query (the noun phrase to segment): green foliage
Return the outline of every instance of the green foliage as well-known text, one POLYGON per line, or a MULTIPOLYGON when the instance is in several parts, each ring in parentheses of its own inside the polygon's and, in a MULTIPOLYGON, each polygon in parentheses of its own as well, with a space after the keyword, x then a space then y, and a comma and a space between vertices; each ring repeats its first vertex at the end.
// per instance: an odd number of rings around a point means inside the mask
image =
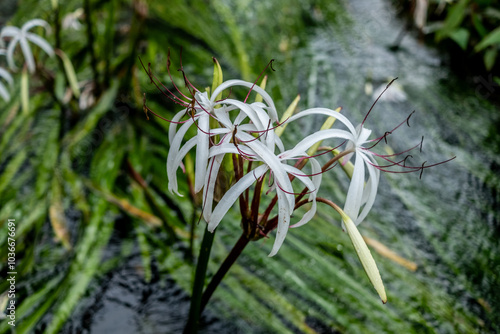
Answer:
MULTIPOLYGON (((342 5, 327 0, 247 1, 188 1, 94 0, 46 1, 24 0, 9 24, 22 25, 26 19, 43 18, 54 28, 47 39, 59 48, 58 58, 48 59, 41 53, 34 55, 40 70, 28 77, 25 72, 13 73, 15 82, 10 103, 0 103, 0 270, 6 272, 6 230, 3 224, 9 217, 18 220, 16 239, 17 268, 24 281, 18 285, 18 333, 41 332, 58 333, 106 273, 120 265, 134 250, 140 254, 144 281, 149 282, 153 275, 152 263, 156 261, 163 278, 168 275, 183 289, 190 292, 193 267, 183 249, 199 247, 202 224, 197 225, 200 199, 187 196, 181 199, 166 192, 167 123, 151 116, 148 122, 142 108, 143 92, 147 93, 148 105, 167 119, 180 109, 162 96, 150 83, 138 60, 138 55, 172 89, 165 67, 168 46, 172 51, 173 82, 185 92, 183 79, 178 74, 180 48, 185 71, 201 89, 211 83, 212 57, 216 56, 224 70, 225 79, 240 77, 253 81, 273 57, 277 70, 266 86, 283 110, 295 98, 301 79, 298 69, 311 65, 309 59, 300 60, 296 51, 306 44, 313 28, 319 26, 349 26, 350 20, 342 5), (119 254, 114 254, 108 245, 114 233, 124 236, 119 254), (82 26, 79 30, 62 26, 63 18, 73 14, 82 26), (50 213, 55 204, 62 217, 55 225, 50 213), (58 237, 58 230, 68 234, 68 242, 58 237)), ((347 236, 331 225, 330 213, 321 215, 308 229, 291 231, 281 258, 268 259, 260 244, 254 244, 229 274, 210 307, 217 314, 240 323, 248 332, 313 333, 310 319, 339 332, 434 332, 435 322, 453 323, 456 317, 463 319, 464 332, 472 332, 480 321, 464 310, 457 310, 442 289, 421 282, 406 270, 379 256, 389 285, 406 284, 399 295, 389 295, 390 304, 384 308, 367 282, 357 282, 364 275, 361 267, 353 264, 354 251, 344 253, 338 249, 350 245, 347 236)), ((495 63, 498 38, 489 25, 497 13, 491 0, 482 14, 467 12, 463 15, 456 8, 441 39, 451 38, 466 49, 478 33, 483 40, 475 44, 490 66, 495 63), (474 30, 459 28, 472 18, 474 30)), ((228 218, 217 234, 209 270, 213 273, 240 232, 236 216, 228 218)), ((320 82, 323 75, 316 65, 316 74, 311 81, 311 100, 317 90, 331 90, 320 82)), ((330 67, 323 77, 333 85, 333 71, 330 67)), ((329 32, 342 43, 351 44, 347 37, 329 32)), ((11 327, 2 321, 0 333, 8 333, 11 327)), ((181 193, 189 194, 187 182, 180 185, 181 193)), ((7 289, 7 283, 1 281, 0 293, 7 289)), ((461 1, 461 6, 469 6, 471 2, 461 1)))
POLYGON ((452 40, 459 45, 464 52, 471 55, 476 54, 482 55, 484 67, 487 71, 492 71, 497 61, 497 55, 500 48, 500 2, 496 0, 485 1, 461 0, 456 2, 452 2, 443 6, 441 1, 431 3, 428 10, 429 16, 429 31, 434 33, 437 42, 441 42, 447 39, 452 40))

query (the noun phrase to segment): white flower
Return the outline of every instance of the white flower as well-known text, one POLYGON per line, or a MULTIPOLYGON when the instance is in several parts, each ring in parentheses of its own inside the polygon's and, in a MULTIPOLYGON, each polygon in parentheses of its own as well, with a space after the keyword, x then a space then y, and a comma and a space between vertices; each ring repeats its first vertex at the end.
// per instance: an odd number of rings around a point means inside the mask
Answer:
POLYGON ((77 31, 81 30, 82 26, 82 25, 79 20, 84 14, 84 12, 83 8, 79 8, 73 12, 69 13, 63 18, 62 23, 62 28, 65 29, 72 29, 77 31))
MULTIPOLYGON (((278 222, 276 238, 271 252, 268 256, 274 256, 280 248, 286 236, 290 223, 291 216, 295 207, 295 197, 289 175, 290 174, 297 177, 309 190, 309 201, 313 203, 311 208, 296 225, 299 226, 308 222, 314 215, 316 211, 316 195, 321 182, 321 168, 318 162, 314 159, 310 159, 312 166, 312 175, 311 179, 302 171, 285 163, 287 159, 297 158, 288 154, 285 159, 280 155, 276 156, 265 144, 257 140, 252 136, 244 132, 236 132, 234 136, 246 146, 236 147, 233 143, 212 147, 210 156, 216 157, 222 154, 228 153, 243 154, 249 156, 255 161, 259 161, 264 163, 243 176, 237 183, 227 191, 211 214, 208 220, 208 230, 213 232, 222 219, 243 192, 251 186, 254 182, 262 177, 267 171, 271 171, 275 181, 273 189, 276 190, 278 201, 278 222)), ((302 152, 299 156, 303 157, 306 154, 302 152)))
MULTIPOLYGON (((291 150, 284 153, 283 156, 294 155, 305 151, 317 142, 329 139, 339 139, 347 142, 346 151, 352 151, 355 155, 354 170, 348 191, 344 208, 345 213, 358 225, 366 216, 372 207, 376 196, 379 180, 380 171, 376 162, 373 157, 373 153, 363 146, 367 141, 372 131, 365 128, 361 124, 356 130, 348 119, 343 115, 333 110, 324 108, 313 108, 301 112, 290 118, 289 121, 293 121, 299 118, 315 114, 319 114, 333 117, 344 124, 348 130, 331 129, 319 131, 305 138, 301 141, 291 150), (368 170, 369 177, 365 184, 365 169, 368 170), (361 212, 360 211, 363 204, 364 206, 361 212)), ((345 160, 349 160, 348 156, 345 160)))
MULTIPOLYGON (((13 79, 9 72, 2 68, 0 68, 0 77, 3 78, 11 87, 13 84, 13 79)), ((10 95, 7 89, 0 80, 0 95, 4 100, 8 102, 10 99, 10 95)), ((0 49, 0 55, 1 53, 2 49, 1 51, 0 49)))
POLYGON ((216 135, 227 135, 234 131, 234 123, 243 131, 248 130, 266 132, 262 137, 268 147, 274 151, 274 144, 282 148, 281 142, 269 129, 272 123, 278 121, 277 113, 274 103, 268 94, 261 88, 251 83, 240 80, 229 80, 218 86, 208 99, 208 93, 197 92, 189 107, 178 112, 171 121, 169 132, 170 149, 167 159, 167 173, 169 181, 168 187, 170 191, 178 194, 176 172, 189 150, 196 146, 195 178, 195 192, 199 192, 205 184, 207 172, 209 146, 210 138, 216 135), (250 104, 232 99, 225 99, 221 101, 214 101, 216 97, 224 90, 236 86, 241 86, 249 88, 261 95, 266 103, 256 103, 250 104), (182 142, 189 128, 196 123, 197 129, 197 135, 189 140, 181 147, 182 142), (210 121, 213 117, 222 127, 215 129, 210 129, 210 121), (240 111, 233 122, 228 113, 234 110, 240 111), (192 118, 180 123, 182 116, 193 113, 192 118), (248 128, 242 127, 244 121, 251 121, 253 125, 248 128), (179 123, 183 124, 177 129, 179 123))
POLYGON ((43 49, 51 58, 54 54, 53 49, 46 40, 35 34, 29 32, 30 29, 36 26, 41 26, 45 27, 47 31, 50 31, 50 27, 46 21, 39 19, 33 19, 24 24, 21 29, 13 26, 8 26, 3 28, 0 34, 0 39, 4 39, 6 37, 10 37, 11 39, 8 46, 7 53, 7 59, 9 66, 12 70, 16 70, 17 68, 14 62, 14 56, 13 54, 17 44, 19 43, 29 70, 32 74, 35 70, 35 63, 33 55, 28 42, 29 41, 43 49))

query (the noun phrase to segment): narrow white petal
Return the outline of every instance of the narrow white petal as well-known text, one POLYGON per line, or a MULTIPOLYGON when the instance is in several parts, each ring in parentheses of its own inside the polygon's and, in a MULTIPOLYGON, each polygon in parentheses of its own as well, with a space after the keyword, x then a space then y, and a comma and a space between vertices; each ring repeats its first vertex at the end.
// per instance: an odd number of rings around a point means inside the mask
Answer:
POLYGON ((356 155, 353 174, 348 191, 346 200, 344 208, 345 213, 355 221, 358 216, 362 200, 365 177, 364 160, 357 153, 356 155))
POLYGON ((313 183, 316 188, 315 194, 318 191, 322 180, 322 168, 320 164, 316 159, 310 157, 309 161, 311 164, 312 168, 312 175, 313 173, 312 179, 313 183))
POLYGON ((41 19, 35 19, 27 21, 22 27, 21 30, 24 32, 26 32, 32 28, 36 26, 42 26, 48 31, 46 32, 50 32, 50 25, 45 21, 41 19))
POLYGON ((268 170, 268 166, 262 165, 251 171, 245 175, 235 184, 227 191, 214 209, 211 216, 208 226, 208 231, 213 232, 227 212, 232 206, 242 193, 248 188, 259 178, 268 170))
POLYGON ((312 146, 317 142, 328 139, 339 139, 355 141, 355 137, 350 133, 348 131, 335 129, 330 129, 326 130, 322 130, 308 136, 302 140, 292 149, 280 154, 281 159, 287 159, 291 157, 296 157, 305 152, 312 146))
POLYGON ((14 62, 14 51, 17 44, 19 40, 19 38, 20 37, 16 36, 9 42, 9 45, 7 51, 7 62, 9 66, 12 70, 17 70, 17 67, 14 62))
POLYGON ((208 157, 209 151, 209 136, 208 132, 210 131, 209 126, 210 116, 205 113, 199 117, 198 122, 197 146, 196 149, 195 174, 195 193, 199 192, 203 187, 207 170, 208 157))
POLYGON ((167 170, 168 186, 169 191, 178 195, 183 196, 178 192, 177 175, 176 177, 177 170, 182 162, 182 160, 189 151, 197 143, 197 139, 198 138, 194 137, 184 144, 184 146, 179 150, 174 151, 170 150, 167 157, 167 162, 166 166, 167 170))
POLYGON ((203 216, 206 222, 210 221, 212 211, 215 186, 221 163, 223 159, 223 155, 219 155, 209 159, 208 170, 206 174, 205 183, 203 190, 203 216))
POLYGON ((358 225, 365 219, 372 207, 374 203, 376 197, 380 175, 380 171, 370 163, 377 164, 373 159, 369 160, 369 158, 364 155, 361 155, 364 161, 366 167, 369 173, 369 178, 364 190, 363 199, 364 205, 363 209, 355 221, 356 225, 358 225))
POLYGON ((218 155, 225 154, 240 154, 240 151, 244 151, 242 152, 244 153, 254 154, 254 152, 250 150, 246 147, 241 146, 237 147, 232 143, 222 143, 224 144, 217 145, 210 148, 209 158, 211 158, 218 155), (239 152, 238 148, 239 148, 240 150, 239 152))
POLYGON ((10 95, 4 85, 0 82, 0 95, 6 102, 10 101, 10 95))
POLYGON ((8 83, 11 87, 13 84, 13 79, 11 75, 8 71, 3 68, 0 68, 0 77, 4 78, 8 83))
POLYGON ((277 188, 278 204, 278 224, 276 234, 276 238, 271 251, 268 256, 270 257, 274 256, 278 252, 280 248, 283 243, 288 231, 289 227, 290 218, 291 212, 287 204, 287 200, 285 196, 286 195, 281 189, 277 188))
MULTIPOLYGON (((168 130, 169 138, 169 143, 173 143, 171 142, 173 141, 177 131, 177 124, 180 120, 186 113, 186 109, 183 109, 174 116, 171 121, 169 127, 169 132, 168 130)), ((192 123, 192 118, 191 121, 192 123)))
POLYGON ((289 212, 293 211, 295 204, 295 199, 293 193, 293 188, 286 172, 284 166, 276 155, 271 151, 265 145, 258 141, 252 136, 242 132, 238 132, 236 135, 239 139, 245 142, 247 146, 251 148, 260 158, 260 159, 267 164, 272 171, 275 178, 278 183, 279 187, 286 193, 285 197, 287 198, 289 205, 289 212))
POLYGON ((54 57, 54 51, 50 44, 44 39, 32 33, 26 33, 26 38, 32 42, 32 43, 37 45, 45 51, 50 57, 54 57))
POLYGON ((238 108, 247 115, 259 130, 261 130, 265 129, 265 125, 262 125, 261 121, 256 112, 250 105, 237 100, 231 99, 226 99, 223 104, 232 105, 238 108))
POLYGON ((21 32, 22 31, 18 28, 13 26, 7 26, 3 28, 0 33, 0 38, 2 39, 5 37, 13 37, 18 36, 21 32))
POLYGON ((33 55, 29 45, 27 41, 24 37, 21 37, 19 41, 27 66, 30 73, 34 73, 35 71, 35 63, 33 55))
MULTIPOLYGON (((190 126, 194 124, 192 119, 190 119, 184 123, 176 134, 170 142, 170 146, 167 158, 167 176, 169 180, 169 190, 179 195, 177 188, 177 183, 176 172, 182 160, 187 153, 187 150, 183 155, 179 154, 180 147, 184 136, 190 126)), ((185 151, 188 147, 190 149, 196 145, 197 141, 196 137, 194 137, 184 145, 185 151)))
POLYGON ((263 97, 263 99, 269 107, 270 111, 270 116, 273 122, 278 122, 278 117, 277 113, 276 108, 272 99, 268 93, 263 89, 257 85, 253 83, 240 80, 228 80, 217 87, 217 89, 212 93, 211 98, 212 101, 224 90, 230 87, 235 86, 241 86, 249 88, 263 97))
POLYGON ((306 212, 299 222, 290 227, 295 228, 303 225, 310 221, 314 216, 316 212, 317 206, 315 198, 321 181, 321 167, 316 160, 311 158, 312 168, 312 173, 314 174, 318 173, 318 175, 313 175, 312 180, 306 177, 304 172, 301 171, 294 167, 290 166, 286 167, 287 171, 296 175, 304 175, 304 176, 297 176, 298 180, 303 182, 310 192, 309 199, 312 203, 311 209, 306 212))
POLYGON ((317 210, 317 203, 315 199, 311 201, 312 204, 310 210, 307 211, 301 219, 300 221, 295 224, 290 226, 292 228, 296 228, 304 225, 310 221, 314 216, 317 210))
POLYGON ((319 114, 335 118, 344 124, 349 130, 353 135, 356 135, 356 130, 353 124, 349 121, 347 117, 337 111, 325 108, 312 108, 300 112, 291 117, 287 122, 291 122, 302 117, 311 115, 315 114, 319 114))

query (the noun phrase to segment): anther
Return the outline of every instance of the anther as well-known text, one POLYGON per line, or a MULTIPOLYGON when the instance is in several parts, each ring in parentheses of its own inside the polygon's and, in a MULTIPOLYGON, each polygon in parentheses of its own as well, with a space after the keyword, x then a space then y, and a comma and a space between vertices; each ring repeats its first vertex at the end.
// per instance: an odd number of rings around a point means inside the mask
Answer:
POLYGON ((387 135, 392 134, 392 132, 391 131, 387 131, 386 133, 385 131, 384 138, 386 145, 387 143, 387 135))
POLYGON ((421 179, 422 177, 423 172, 425 168, 424 166, 427 161, 424 161, 422 164, 419 178, 421 179))
POLYGON ((409 121, 411 117, 415 112, 415 110, 411 112, 406 121, 407 122, 407 126, 410 127, 409 121))
POLYGON ((411 157, 412 158, 414 157, 412 155, 408 155, 404 158, 403 163, 403 167, 406 167, 406 160, 411 157))

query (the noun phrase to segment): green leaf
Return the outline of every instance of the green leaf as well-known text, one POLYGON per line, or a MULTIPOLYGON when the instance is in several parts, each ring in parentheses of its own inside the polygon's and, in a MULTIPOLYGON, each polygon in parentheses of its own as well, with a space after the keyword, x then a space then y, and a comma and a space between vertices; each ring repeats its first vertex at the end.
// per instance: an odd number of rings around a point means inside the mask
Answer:
POLYGON ((478 14, 472 13, 471 16, 473 24, 476 30, 482 38, 488 34, 488 31, 483 24, 482 19, 478 14))
POLYGON ((450 34, 450 38, 456 42, 463 50, 466 50, 468 43, 470 35, 470 33, 467 29, 463 28, 460 28, 450 34))
POLYGON ((480 43, 477 44, 474 50, 478 52, 484 49, 489 46, 496 44, 500 44, 500 27, 498 27, 482 39, 480 43))
MULTIPOLYGON (((212 88, 212 92, 214 92, 217 87, 222 84, 223 80, 223 75, 221 67, 217 59, 213 57, 214 66, 213 79, 212 88)), ((222 99, 222 91, 216 98, 215 100, 219 100, 222 99)))
POLYGON ((491 71, 495 63, 498 52, 498 49, 494 48, 490 48, 484 53, 484 57, 483 58, 485 67, 487 71, 491 71))
POLYGON ((452 7, 449 11, 444 23, 443 27, 436 34, 436 40, 439 41, 453 34, 455 30, 459 27, 467 13, 466 10, 469 0, 463 0, 452 6, 452 7))
POLYGON ((80 94, 80 90, 78 84, 78 82, 74 68, 71 61, 67 55, 61 50, 56 50, 55 53, 61 58, 66 74, 69 84, 73 93, 76 98, 79 98, 80 94))

